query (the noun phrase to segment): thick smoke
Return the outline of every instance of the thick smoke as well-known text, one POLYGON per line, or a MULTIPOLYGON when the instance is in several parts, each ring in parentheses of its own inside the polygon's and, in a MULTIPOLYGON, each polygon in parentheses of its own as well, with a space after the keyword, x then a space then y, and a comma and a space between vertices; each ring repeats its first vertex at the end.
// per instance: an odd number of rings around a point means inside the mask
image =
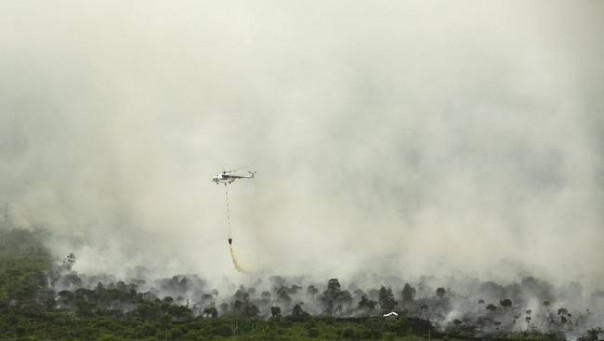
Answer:
POLYGON ((0 6, 0 199, 9 203, 14 224, 45 227, 55 232, 50 244, 59 257, 73 251, 79 257, 74 269, 82 273, 108 273, 124 278, 143 266, 151 277, 193 272, 211 280, 235 275, 228 250, 223 188, 210 183, 211 176, 225 169, 247 166, 259 171, 255 180, 235 182, 230 188, 234 244, 243 263, 260 273, 352 278, 366 272, 415 278, 428 274, 446 277, 455 274, 500 281, 517 280, 528 274, 559 283, 577 281, 594 290, 603 279, 601 193, 604 69, 602 43, 604 5, 600 2, 512 4, 508 2, 389 1, 367 2, 355 1, 303 2, 278 0, 209 2, 115 1, 72 2, 4 1, 0 6))

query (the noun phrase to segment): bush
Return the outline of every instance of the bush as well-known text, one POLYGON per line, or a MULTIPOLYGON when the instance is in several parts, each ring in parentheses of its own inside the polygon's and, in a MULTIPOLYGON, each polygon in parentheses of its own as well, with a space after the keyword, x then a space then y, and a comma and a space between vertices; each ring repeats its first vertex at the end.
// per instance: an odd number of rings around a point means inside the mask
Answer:
POLYGON ((226 325, 219 325, 212 329, 210 333, 212 335, 225 337, 229 337, 233 335, 233 331, 232 328, 226 325))
POLYGON ((356 339, 356 335, 355 331, 351 328, 346 328, 343 332, 342 336, 347 339, 356 339))
POLYGON ((315 338, 319 337, 320 336, 320 332, 315 328, 309 328, 307 331, 307 333, 308 337, 315 338))

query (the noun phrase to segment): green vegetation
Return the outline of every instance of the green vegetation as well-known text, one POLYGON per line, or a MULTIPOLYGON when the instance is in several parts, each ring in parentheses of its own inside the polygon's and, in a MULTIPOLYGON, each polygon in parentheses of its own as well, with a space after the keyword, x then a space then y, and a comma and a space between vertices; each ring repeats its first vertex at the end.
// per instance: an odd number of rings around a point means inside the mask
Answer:
MULTIPOLYGON (((382 318, 378 308, 393 309, 398 305, 392 289, 383 287, 373 293, 357 293, 357 302, 348 291, 342 289, 337 279, 330 279, 322 293, 312 285, 307 288, 306 293, 317 298, 327 312, 314 317, 305 310, 304 304, 291 298, 303 289, 297 285, 276 287, 272 301, 270 291, 257 295, 254 288, 241 288, 233 295, 231 303, 223 303, 217 308, 212 294, 200 294, 202 306, 190 306, 181 299, 166 296, 161 299, 151 292, 137 292, 137 285, 120 282, 103 284, 99 282, 93 290, 82 287, 80 277, 70 269, 76 257, 71 253, 61 266, 53 266, 49 252, 42 245, 44 233, 15 229, 6 233, 5 240, 0 246, 0 340, 396 340, 406 341, 435 340, 462 340, 474 338, 472 330, 463 328, 461 320, 457 330, 445 335, 437 331, 428 320, 402 315, 397 318, 382 318), (339 317, 344 309, 353 309, 364 317, 339 317), (259 307, 269 307, 270 315, 261 316, 259 307), (273 303, 280 303, 289 308, 284 311, 273 303), (71 290, 57 290, 57 286, 71 290)), ((194 279, 176 276, 159 283, 167 288, 180 288, 186 290, 194 279)), ((522 334, 500 340, 550 340, 550 336, 539 334, 522 334)), ((404 304, 411 304, 415 297, 415 289, 406 284, 402 294, 404 304)), ((439 287, 437 294, 439 302, 445 300, 447 292, 439 287)), ((502 307, 511 307, 511 300, 501 300, 502 307)), ((603 331, 595 329, 590 333, 596 337, 603 331)))
POLYGON ((54 292, 49 288, 48 277, 51 267, 49 252, 41 245, 42 232, 32 232, 25 230, 16 229, 6 233, 0 246, 0 313, 8 309, 30 316, 35 316, 54 305, 54 292))
MULTIPOLYGON (((259 308, 249 303, 244 293, 235 305, 241 312, 240 316, 228 316, 218 318, 217 308, 206 309, 207 317, 194 317, 191 308, 175 304, 171 297, 147 299, 132 286, 121 282, 106 287, 99 283, 93 290, 79 288, 73 291, 62 290, 56 293, 51 288, 51 280, 54 276, 49 252, 42 245, 43 233, 15 229, 6 233, 5 240, 0 249, 0 340, 209 340, 213 339, 236 340, 357 340, 361 339, 422 340, 412 334, 419 331, 406 319, 387 321, 380 319, 340 319, 311 317, 299 304, 295 305, 290 316, 281 317, 278 307, 273 308, 274 317, 267 320, 256 317, 259 308)), ((347 292, 342 292, 337 281, 332 280, 326 295, 327 304, 334 307, 342 300, 347 302, 351 300, 347 292)), ((67 275, 64 280, 77 282, 78 278, 67 275)))
POLYGON ((222 318, 216 319, 207 319, 199 318, 184 322, 174 322, 167 319, 154 320, 150 321, 139 318, 118 319, 109 317, 79 317, 72 314, 55 312, 44 314, 34 319, 12 314, 3 314, 0 322, 2 332, 0 339, 49 340, 207 340, 217 339, 240 340, 410 340, 422 340, 426 338, 410 334, 409 324, 404 319, 397 321, 363 320, 354 321, 335 319, 310 319, 304 322, 285 319, 276 321, 270 320, 222 318))

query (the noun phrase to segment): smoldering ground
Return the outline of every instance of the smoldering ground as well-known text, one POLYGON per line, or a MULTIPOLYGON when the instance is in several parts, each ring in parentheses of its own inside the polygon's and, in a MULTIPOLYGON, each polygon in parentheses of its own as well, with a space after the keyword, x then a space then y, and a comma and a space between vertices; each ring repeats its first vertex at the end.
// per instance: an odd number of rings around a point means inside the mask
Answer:
POLYGON ((309 281, 302 277, 286 277, 274 276, 258 278, 250 284, 238 285, 227 280, 220 284, 220 289, 213 288, 205 281, 194 275, 180 276, 150 281, 136 279, 115 282, 110 276, 87 276, 64 270, 57 271, 53 286, 57 293, 55 308, 85 314, 93 312, 115 316, 135 316, 151 319, 164 315, 175 321, 188 321, 194 317, 209 318, 223 317, 279 321, 283 318, 298 322, 335 317, 358 322, 381 319, 383 314, 396 310, 408 318, 402 321, 414 321, 416 333, 442 332, 461 339, 481 337, 510 337, 530 332, 549 340, 589 340, 601 333, 603 292, 594 292, 587 300, 578 282, 563 288, 528 276, 519 282, 501 285, 491 281, 483 282, 473 279, 450 280, 448 288, 434 286, 439 281, 434 277, 425 277, 411 284, 399 278, 381 278, 368 286, 355 282, 341 283, 337 278, 322 283, 309 281), (81 301, 89 302, 88 310, 81 310, 81 301))
POLYGON ((469 275, 483 280, 516 281, 529 274, 563 285, 573 280, 594 291, 602 279, 602 127, 603 51, 600 42, 603 8, 600 2, 511 4, 502 2, 314 2, 274 1, 181 2, 143 1, 126 4, 115 1, 69 2, 4 1, 0 6, 0 139, 0 190, 2 201, 10 203, 11 218, 17 226, 44 226, 55 234, 47 242, 59 258, 72 251, 79 257, 74 269, 81 273, 108 273, 125 278, 142 265, 150 278, 190 272, 215 281, 235 275, 228 251, 223 190, 209 179, 224 168, 248 165, 259 172, 252 182, 235 182, 230 188, 234 244, 242 262, 259 273, 351 278, 367 271, 416 279, 423 275, 469 275))

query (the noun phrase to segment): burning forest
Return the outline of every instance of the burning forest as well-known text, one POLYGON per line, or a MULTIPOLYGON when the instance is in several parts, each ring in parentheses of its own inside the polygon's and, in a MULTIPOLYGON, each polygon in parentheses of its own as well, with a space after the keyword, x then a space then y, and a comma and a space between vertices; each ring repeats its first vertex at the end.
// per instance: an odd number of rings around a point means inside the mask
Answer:
POLYGON ((602 337, 604 301, 604 96, 604 4, 600 1, 465 2, 400 0, 314 2, 289 0, 165 1, 52 1, 7 0, 0 3, 0 334, 2 339, 284 339, 490 339, 595 340, 602 337))

